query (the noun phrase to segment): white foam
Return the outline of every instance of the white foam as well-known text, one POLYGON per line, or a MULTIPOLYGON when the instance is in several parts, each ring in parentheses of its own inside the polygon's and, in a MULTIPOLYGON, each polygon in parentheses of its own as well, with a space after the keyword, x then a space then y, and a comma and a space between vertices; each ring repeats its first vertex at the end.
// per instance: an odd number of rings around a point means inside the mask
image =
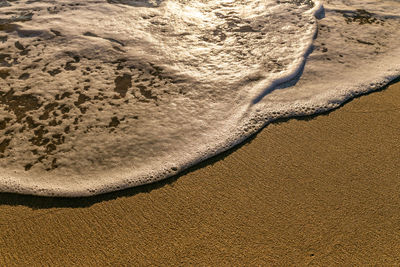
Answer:
POLYGON ((399 2, 334 1, 324 4, 326 17, 318 22, 319 28, 313 51, 310 55, 317 27, 316 17, 323 17, 322 4, 305 1, 195 1, 173 0, 166 1, 110 0, 106 1, 19 1, 0 8, 0 46, 0 72, 4 77, 0 82, 0 127, 4 151, 0 160, 0 191, 41 195, 86 196, 144 184, 166 178, 196 163, 225 150, 242 141, 268 123, 278 118, 311 114, 335 108, 351 97, 380 87, 400 74, 399 2), (364 6, 370 13, 357 10, 364 6))

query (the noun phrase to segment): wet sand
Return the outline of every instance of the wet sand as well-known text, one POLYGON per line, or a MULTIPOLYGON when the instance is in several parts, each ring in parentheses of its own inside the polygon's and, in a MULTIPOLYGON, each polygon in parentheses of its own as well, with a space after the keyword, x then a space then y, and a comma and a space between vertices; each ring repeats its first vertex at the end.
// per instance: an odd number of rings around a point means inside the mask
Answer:
POLYGON ((384 90, 358 98, 329 113, 308 118, 292 119, 271 124, 243 145, 197 166, 180 176, 155 184, 90 198, 74 199, 43 198, 0 193, 0 266, 27 265, 81 266, 120 265, 259 265, 314 264, 318 265, 339 264, 400 264, 400 82, 384 90))

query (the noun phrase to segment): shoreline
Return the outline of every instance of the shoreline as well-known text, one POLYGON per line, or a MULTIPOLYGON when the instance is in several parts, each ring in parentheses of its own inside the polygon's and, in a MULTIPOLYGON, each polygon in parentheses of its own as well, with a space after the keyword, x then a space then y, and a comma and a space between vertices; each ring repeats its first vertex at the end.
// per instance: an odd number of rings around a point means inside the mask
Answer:
POLYGON ((395 83, 387 88, 354 98, 336 109, 307 117, 291 118, 273 122, 238 146, 184 171, 181 175, 152 184, 87 198, 52 198, 0 193, 0 256, 0 265, 46 263, 54 265, 111 263, 195 265, 260 264, 344 264, 392 264, 400 262, 396 252, 399 248, 400 196, 396 193, 400 187, 399 166, 399 124, 400 82, 395 83))
MULTIPOLYGON (((3 181, 3 185, 8 190, 0 191, 0 193, 6 193, 49 198, 89 198, 126 190, 162 182, 164 180, 174 180, 181 176, 198 168, 199 164, 206 165, 210 159, 212 161, 230 153, 245 144, 261 131, 269 125, 275 123, 285 122, 294 119, 300 119, 309 120, 317 116, 329 114, 331 112, 360 97, 384 90, 388 87, 392 85, 400 82, 400 76, 391 80, 381 87, 377 89, 371 89, 367 91, 355 92, 355 96, 347 96, 339 103, 328 109, 324 108, 318 112, 312 112, 309 114, 291 115, 282 117, 265 122, 260 122, 254 125, 247 135, 232 143, 228 142, 222 147, 230 147, 222 152, 213 152, 211 156, 196 159, 191 162, 186 162, 181 166, 178 164, 172 164, 182 169, 175 174, 177 167, 171 167, 172 171, 167 171, 166 178, 159 178, 165 176, 165 167, 163 172, 155 170, 154 181, 143 183, 136 181, 108 184, 99 187, 93 186, 89 186, 85 181, 78 187, 76 183, 71 183, 74 187, 57 184, 48 183, 45 187, 39 187, 31 182, 27 183, 15 183, 12 179, 3 181)), ((102 175, 98 177, 102 179, 108 175, 113 176, 112 172, 106 175, 102 175)), ((12 177, 12 174, 5 172, 8 176, 12 177)), ((91 173, 87 176, 93 176, 91 173)))
MULTIPOLYGON (((65 53, 53 66, 62 68, 73 56, 77 72, 61 71, 55 80, 51 78, 53 71, 45 71, 46 67, 38 67, 46 62, 54 49, 45 49, 51 53, 39 57, 37 71, 43 71, 45 76, 18 72, 34 58, 24 57, 15 73, 2 81, 5 89, 18 80, 24 93, 22 98, 18 92, 3 90, 5 111, 8 117, 0 123, 5 136, 0 147, 2 170, 0 177, 0 191, 38 195, 74 197, 96 195, 153 182, 172 176, 195 164, 242 142, 266 124, 280 117, 309 115, 338 107, 343 101, 362 93, 380 88, 399 73, 397 57, 400 52, 398 42, 392 33, 397 31, 399 25, 396 17, 385 16, 356 9, 359 1, 352 3, 342 2, 326 3, 325 18, 318 22, 311 13, 315 15, 323 11, 316 5, 292 5, 289 9, 300 13, 292 19, 278 20, 270 25, 289 22, 288 27, 280 27, 294 33, 307 33, 302 40, 285 35, 290 41, 285 43, 274 35, 280 32, 268 26, 262 26, 266 31, 258 34, 272 33, 273 38, 259 36, 254 40, 277 41, 276 51, 250 41, 246 46, 254 46, 247 54, 260 53, 271 63, 265 64, 244 64, 246 71, 240 74, 234 64, 237 53, 226 52, 234 57, 225 72, 212 79, 214 71, 196 87, 196 79, 175 83, 172 78, 170 85, 148 84, 152 92, 148 102, 132 80, 135 75, 158 73, 160 66, 169 66, 167 57, 157 57, 157 67, 141 70, 132 67, 144 60, 151 63, 151 58, 132 58, 122 65, 106 65, 111 76, 107 78, 98 71, 90 72, 96 83, 86 79, 85 65, 102 69, 100 65, 79 58, 88 52, 76 51, 76 55, 65 53), (132 87, 127 99, 119 93, 115 81, 126 78, 127 87, 132 87), (25 98, 36 99, 26 114, 19 108, 18 101, 25 98), (77 82, 76 87, 71 84, 62 89, 49 84, 64 79, 77 82), (35 84, 36 78, 46 77, 49 88, 30 87, 31 83, 35 84), (282 65, 278 55, 294 59, 296 64, 282 65), (280 81, 269 90, 267 86, 257 87, 268 80, 280 81), (241 76, 246 73, 253 73, 253 67, 269 75, 241 76), (193 90, 193 94, 181 94, 182 88, 193 90), (300 24, 292 23, 310 11, 300 24), (287 76, 295 75, 295 79, 282 83, 287 76), (291 56, 298 48, 302 56, 291 56), (232 77, 233 87, 227 82, 226 77, 232 77), (84 104, 73 104, 78 100, 86 99, 84 104), (50 112, 56 105, 60 111, 50 112), (107 88, 96 87, 107 83, 107 88), (13 111, 6 106, 13 106, 17 109, 13 111), (27 76, 33 80, 18 79, 27 76), (52 104, 46 109, 46 101, 52 104), (62 112, 69 113, 57 118, 62 112), (273 57, 265 55, 269 51, 273 57), (83 87, 83 82, 91 82, 83 87)), ((386 3, 370 3, 367 10, 387 10, 389 14, 396 11, 397 6, 386 3)), ((42 19, 47 26, 46 17, 48 12, 44 10, 28 23, 35 25, 42 19)), ((57 34, 46 44, 36 40, 46 47, 55 45, 55 51, 59 51, 57 43, 61 40, 57 34)), ((92 16, 96 17, 104 11, 98 3, 94 3, 92 16)), ((127 12, 119 5, 108 5, 109 10, 127 12)), ((8 45, 8 49, 18 57, 20 48, 8 45)), ((253 62, 253 57, 241 56, 239 62, 253 62)), ((135 12, 131 13, 139 22, 144 19, 135 12)), ((203 66, 225 67, 224 63, 203 66)), ((18 7, 17 3, 6 8, 12 10, 18 7)), ((248 36, 245 30, 244 35, 253 40, 254 32, 248 36)), ((131 54, 136 49, 127 49, 127 56, 131 54)), ((260 8, 267 13, 275 9, 260 8)), ((207 59, 214 60, 204 53, 200 52, 207 59)), ((209 15, 213 17, 213 12, 204 12, 209 15)), ((216 56, 217 61, 225 57, 216 56)), ((243 49, 237 46, 241 55, 243 49)), ((60 12, 59 20, 64 21, 60 12)), ((172 69, 165 72, 176 73, 172 69)), ((170 14, 175 14, 173 7, 170 14)))

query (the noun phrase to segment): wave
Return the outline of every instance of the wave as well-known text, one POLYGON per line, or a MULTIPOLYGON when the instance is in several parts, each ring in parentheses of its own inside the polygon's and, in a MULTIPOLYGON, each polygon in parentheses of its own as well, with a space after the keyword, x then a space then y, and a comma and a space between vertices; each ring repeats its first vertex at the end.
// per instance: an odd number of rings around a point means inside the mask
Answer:
POLYGON ((335 108, 354 96, 380 88, 400 74, 400 43, 398 39, 400 3, 390 1, 371 2, 359 1, 330 1, 324 4, 307 0, 267 1, 207 1, 171 0, 167 1, 123 0, 93 1, 30 1, 6 2, 0 8, 0 130, 3 137, 0 141, 0 191, 49 196, 88 196, 140 185, 164 179, 241 142, 267 124, 279 118, 314 114, 335 108))

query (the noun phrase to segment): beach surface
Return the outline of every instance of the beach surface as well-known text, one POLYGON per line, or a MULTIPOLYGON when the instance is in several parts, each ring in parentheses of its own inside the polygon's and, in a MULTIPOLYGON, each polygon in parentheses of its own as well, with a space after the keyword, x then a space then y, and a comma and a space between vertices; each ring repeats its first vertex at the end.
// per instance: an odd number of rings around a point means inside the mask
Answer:
POLYGON ((0 266, 28 266, 50 265, 54 266, 149 265, 210 265, 214 266, 233 265, 321 265, 344 264, 349 265, 400 264, 400 82, 384 90, 354 99, 340 108, 326 114, 272 123, 242 145, 194 167, 182 175, 153 184, 89 198, 65 199, 35 197, 4 193, 0 194, 0 266))

